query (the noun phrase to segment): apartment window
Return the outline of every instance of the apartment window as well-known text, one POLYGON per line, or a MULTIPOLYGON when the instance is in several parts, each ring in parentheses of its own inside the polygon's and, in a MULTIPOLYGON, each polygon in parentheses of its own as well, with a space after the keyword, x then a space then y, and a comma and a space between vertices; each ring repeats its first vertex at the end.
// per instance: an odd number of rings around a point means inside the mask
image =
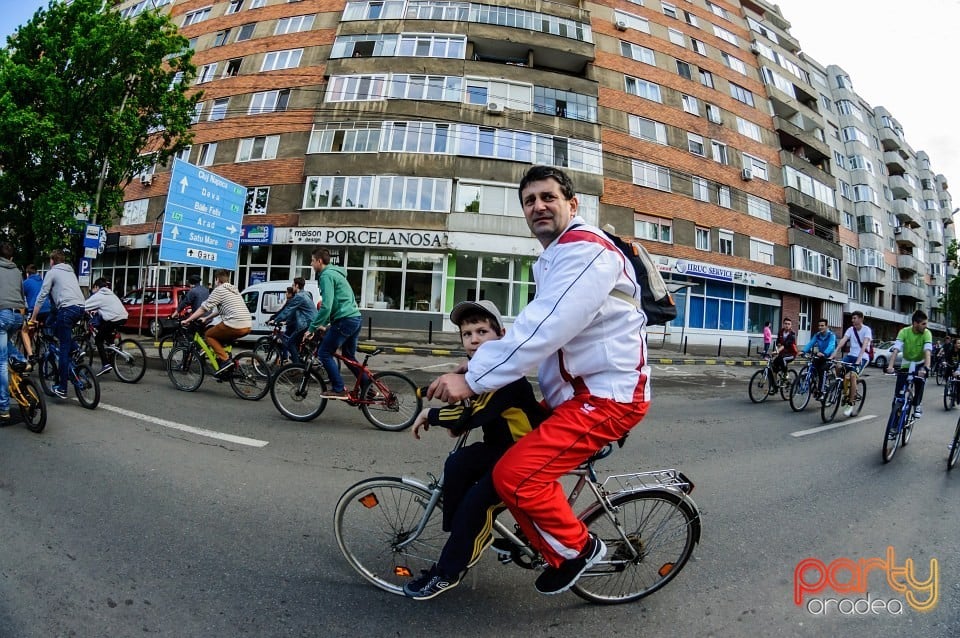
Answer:
POLYGON ((742 153, 743 164, 744 168, 750 168, 755 178, 766 180, 768 179, 767 163, 760 159, 745 153, 742 153))
POLYGON ((226 29, 218 32, 215 36, 213 47, 218 47, 223 45, 227 43, 229 36, 231 32, 231 29, 226 29))
POLYGON ((694 198, 699 201, 710 202, 709 188, 709 184, 707 180, 701 177, 694 176, 691 178, 692 184, 692 194, 694 198))
POLYGON ((666 126, 659 122, 634 115, 628 115, 629 132, 631 136, 648 141, 664 145, 667 145, 666 126))
POLYGON ((463 59, 466 48, 466 37, 455 35, 435 35, 420 34, 416 35, 401 35, 397 49, 396 55, 402 57, 423 57, 436 58, 463 59))
POLYGON ((632 164, 633 182, 638 185, 665 191, 671 192, 671 181, 669 169, 665 167, 650 163, 637 160, 633 160, 632 164))
POLYGON ((667 2, 661 2, 662 12, 667 16, 673 18, 678 19, 678 10, 676 6, 667 2))
POLYGON ((668 243, 672 243, 672 221, 667 219, 645 216, 638 216, 634 222, 634 234, 637 238, 668 243))
POLYGON ((692 79, 691 68, 689 64, 680 60, 676 61, 677 70, 678 74, 683 77, 687 79, 692 79))
POLYGON ((226 16, 237 12, 241 10, 244 0, 230 0, 229 4, 225 12, 226 16))
POLYGON ((201 145, 198 156, 197 163, 198 166, 209 166, 214 163, 217 145, 217 143, 207 143, 201 145))
POLYGON ((708 54, 706 45, 703 42, 693 38, 690 38, 691 43, 691 47, 694 52, 703 56, 707 56, 708 54))
POLYGON ((705 155, 704 141, 702 136, 687 132, 688 142, 688 148, 689 152, 702 157, 705 155))
POLYGON ((451 192, 452 184, 451 180, 443 179, 394 176, 381 176, 376 179, 377 209, 415 210, 439 212, 449 212, 451 205, 451 192))
POLYGON ((242 61, 242 58, 236 58, 228 61, 224 70, 223 77, 235 77, 239 74, 242 61))
POLYGON ((761 128, 754 123, 737 116, 737 128, 739 133, 748 137, 758 142, 762 142, 761 132, 761 128))
POLYGON ((706 113, 708 120, 713 123, 718 124, 722 124, 722 119, 721 110, 715 105, 708 103, 705 104, 706 113))
POLYGON ((618 10, 614 12, 614 23, 622 22, 626 24, 628 28, 634 29, 641 32, 648 34, 650 33, 649 24, 648 20, 638 16, 618 10))
POLYGON ((712 3, 708 0, 705 5, 716 15, 725 19, 730 19, 725 9, 717 5, 712 3))
POLYGON ((621 54, 625 57, 651 65, 655 66, 655 54, 651 49, 632 43, 621 41, 621 54))
POLYGON ((842 169, 847 169, 846 161, 846 157, 838 151, 834 151, 834 162, 836 166, 842 169))
POLYGON ((185 162, 189 162, 192 149, 192 146, 186 146, 179 152, 174 156, 178 159, 185 162))
POLYGON ((726 144, 713 140, 711 142, 711 154, 714 161, 723 164, 729 164, 728 152, 726 144))
POLYGON ((261 71, 268 71, 291 68, 295 68, 299 66, 303 51, 303 49, 293 49, 295 50, 273 51, 266 54, 262 64, 261 71))
POLYGON ((730 84, 730 93, 733 98, 752 107, 754 104, 753 94, 748 90, 732 82, 730 84))
POLYGON ((685 46, 684 34, 676 29, 668 28, 668 38, 671 43, 681 46, 685 46))
POLYGON ((714 82, 712 73, 701 69, 699 72, 700 83, 710 88, 714 88, 714 82))
MULTIPOLYGON (((534 86, 533 91, 533 111, 582 121, 597 122, 598 114, 597 98, 593 96, 546 87, 534 86)), ((522 106, 515 101, 511 102, 516 106, 522 106)), ((514 84, 507 87, 517 88, 514 84)), ((512 103, 508 100, 508 106, 512 103)))
POLYGON ((266 4, 266 0, 251 0, 250 9, 262 8, 266 4))
POLYGON ((862 110, 854 103, 848 100, 839 100, 835 103, 839 113, 851 116, 864 123, 865 119, 862 110))
POLYGON ((684 94, 681 96, 683 111, 699 116, 700 115, 698 98, 684 94))
POLYGON ((219 98, 214 100, 210 113, 208 117, 208 121, 216 121, 223 120, 227 112, 229 97, 219 98))
POLYGON ((186 14, 181 28, 195 24, 205 20, 210 16, 211 11, 211 7, 207 7, 196 11, 190 12, 186 14))
POLYGON ((869 138, 863 131, 856 127, 851 126, 841 128, 842 138, 845 142, 857 141, 869 147, 869 138))
MULTIPOLYGON (((384 140, 383 151, 424 153, 448 153, 450 136, 448 124, 425 122, 393 122, 385 124, 383 130, 384 140)), ((510 153, 512 145, 506 131, 500 139, 500 144, 493 143, 498 147, 499 152, 497 156, 503 157, 510 153)), ((474 149, 478 154, 483 151, 474 149)), ((485 131, 480 134, 485 135, 485 131)))
POLYGON ((191 124, 197 124, 200 120, 203 109, 203 103, 201 102, 195 105, 195 109, 194 113, 191 118, 191 124))
POLYGON ((732 56, 725 52, 721 52, 721 56, 728 67, 741 74, 746 75, 747 71, 745 63, 741 60, 732 56))
POLYGON ((255 23, 249 23, 239 27, 237 33, 236 42, 245 41, 251 39, 255 27, 255 23))
POLYGON ((363 101, 380 100, 384 98, 387 88, 387 74, 377 75, 334 76, 329 79, 325 101, 330 102, 363 101))
POLYGON ((684 11, 684 17, 686 22, 691 25, 695 27, 699 27, 699 24, 697 16, 687 11, 684 11))
POLYGON ((869 185, 863 184, 857 184, 853 186, 853 200, 856 202, 869 202, 879 206, 879 202, 877 194, 869 185))
POLYGON ((750 238, 750 260, 770 265, 774 265, 774 244, 758 239, 750 238))
POLYGON ((718 205, 725 208, 731 208, 731 194, 730 187, 725 185, 718 185, 718 205))
POLYGON ((276 159, 279 140, 279 135, 265 136, 241 139, 239 144, 236 162, 241 162, 276 159))
POLYGON ((270 187, 264 186, 247 188, 246 200, 244 211, 244 215, 262 215, 268 213, 267 209, 270 187))
POLYGON ((792 268, 798 270, 834 280, 839 280, 839 260, 834 258, 795 244, 792 248, 792 268))
POLYGON ((857 259, 857 249, 848 245, 844 246, 845 259, 846 263, 854 266, 858 266, 857 259))
POLYGON ((733 251, 734 243, 734 233, 726 230, 718 230, 718 253, 731 256, 735 253, 733 251))
MULTIPOLYGON (((464 96, 462 77, 406 74, 391 74, 388 97, 395 99, 406 99, 440 101, 462 101, 464 96)), ((535 109, 541 103, 535 95, 534 102, 535 109)))
POLYGON ((710 233, 709 229, 697 227, 695 229, 695 245, 696 249, 706 251, 711 250, 710 233))
POLYGON ((872 162, 862 155, 852 155, 848 157, 850 170, 865 170, 872 174, 875 174, 872 162))
POLYGON ((290 93, 289 89, 278 90, 254 93, 251 102, 248 113, 252 115, 273 112, 285 111, 288 104, 290 93))
POLYGON ((381 127, 380 122, 361 122, 359 123, 332 123, 324 125, 315 125, 310 137, 306 153, 338 152, 351 153, 376 152, 380 149, 381 127))
POLYGON ((196 83, 199 84, 214 80, 218 63, 211 63, 201 67, 197 75, 196 83))
POLYGON ((833 112, 833 103, 830 98, 825 95, 820 94, 820 103, 823 108, 828 111, 833 112))
POLYGON ((740 46, 738 39, 734 34, 716 25, 713 25, 713 30, 715 35, 720 38, 738 47, 740 46))
POLYGON ((124 202, 123 210, 120 222, 120 225, 128 225, 145 223, 148 210, 149 198, 137 200, 132 200, 124 202))
POLYGON ((654 83, 642 79, 626 76, 625 81, 626 92, 630 93, 637 96, 657 102, 661 102, 661 95, 660 86, 654 83))
POLYGON ((313 25, 315 16, 311 14, 292 17, 282 18, 278 21, 275 30, 275 35, 279 35, 307 31, 311 29, 313 25))
POLYGON ((749 215, 768 221, 772 221, 772 208, 770 202, 750 194, 746 194, 747 210, 749 215))
POLYGON ((852 231, 855 231, 855 218, 853 214, 849 212, 844 211, 844 219, 843 223, 844 227, 852 231))
MULTIPOLYGON (((354 208, 367 209, 372 206, 375 189, 374 183, 376 178, 372 176, 324 176, 324 177, 307 177, 303 208, 307 209, 318 208, 354 208)), ((403 208, 404 198, 400 197, 396 203, 396 208, 403 208)), ((413 191, 414 197, 410 204, 416 206, 416 187, 413 191)), ((387 197, 388 205, 383 208, 390 208, 390 198, 387 197)), ((386 186, 389 196, 389 182, 386 186)), ((417 178, 410 179, 419 182, 417 178)))

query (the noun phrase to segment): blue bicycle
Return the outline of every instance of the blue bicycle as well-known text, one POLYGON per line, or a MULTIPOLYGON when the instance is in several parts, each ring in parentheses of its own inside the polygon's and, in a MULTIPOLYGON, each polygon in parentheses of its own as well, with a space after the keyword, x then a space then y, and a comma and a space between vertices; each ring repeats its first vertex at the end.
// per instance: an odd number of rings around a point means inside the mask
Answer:
MULTIPOLYGON (((99 403, 101 394, 98 380, 89 366, 78 361, 83 353, 75 341, 69 362, 70 366, 67 377, 69 383, 73 385, 79 402, 84 408, 95 409, 99 403)), ((39 378, 44 392, 49 396, 55 396, 53 386, 59 383, 59 344, 51 339, 39 363, 39 378)))
POLYGON ((913 403, 914 395, 914 380, 919 379, 926 381, 921 377, 916 377, 912 371, 902 371, 897 373, 897 383, 902 386, 900 392, 895 396, 885 432, 882 450, 882 458, 884 463, 891 461, 901 444, 905 446, 909 443, 915 420, 913 403))

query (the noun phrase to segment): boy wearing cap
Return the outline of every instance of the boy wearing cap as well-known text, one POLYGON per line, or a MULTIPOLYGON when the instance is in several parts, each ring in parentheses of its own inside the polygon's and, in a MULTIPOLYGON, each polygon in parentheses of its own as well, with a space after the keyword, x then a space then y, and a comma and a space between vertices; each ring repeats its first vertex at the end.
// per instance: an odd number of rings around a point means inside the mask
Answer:
MULTIPOLYGON (((481 394, 468 406, 457 404, 439 408, 426 408, 417 417, 413 431, 416 439, 432 425, 449 429, 451 436, 457 436, 467 429, 483 428, 483 440, 467 446, 448 456, 444 467, 443 504, 443 530, 451 533, 437 563, 404 586, 404 595, 419 600, 430 599, 458 585, 464 572, 479 560, 483 552, 493 541, 492 522, 502 503, 493 486, 492 470, 497 461, 515 441, 532 430, 545 418, 546 413, 535 398, 532 387, 524 376, 498 390, 481 394)), ((468 357, 472 357, 483 343, 501 338, 505 331, 499 309, 489 301, 484 300, 477 302, 462 302, 456 305, 450 315, 451 321, 459 326, 462 342, 468 357)))

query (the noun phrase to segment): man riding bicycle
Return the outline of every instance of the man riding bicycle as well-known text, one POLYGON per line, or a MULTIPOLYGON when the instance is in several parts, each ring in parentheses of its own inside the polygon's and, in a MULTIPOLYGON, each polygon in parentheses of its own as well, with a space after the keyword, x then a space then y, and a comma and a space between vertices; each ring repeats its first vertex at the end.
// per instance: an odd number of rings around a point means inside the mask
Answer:
POLYGON ((851 327, 847 329, 837 346, 832 356, 833 360, 841 352, 844 345, 849 344, 849 353, 842 358, 843 363, 853 364, 857 367, 848 373, 848 400, 843 412, 846 417, 851 416, 857 401, 857 377, 864 367, 870 363, 870 348, 872 341, 872 331, 869 326, 864 325, 863 320, 864 316, 861 311, 857 310, 851 313, 851 327))
POLYGON ((771 381, 769 393, 774 395, 777 391, 777 387, 774 381, 777 375, 786 369, 787 365, 797 356, 798 352, 796 341, 796 334, 792 329, 792 320, 789 318, 784 318, 782 322, 782 328, 778 334, 777 343, 774 350, 775 357, 771 365, 774 377, 771 381))
POLYGON ((91 285, 91 294, 85 303, 85 310, 91 314, 90 325, 96 329, 96 334, 94 340, 101 362, 101 368, 96 374, 100 376, 112 370, 113 366, 107 356, 105 346, 105 341, 113 336, 118 329, 123 326, 128 318, 128 313, 119 298, 112 292, 108 281, 104 278, 99 278, 91 285))
POLYGON ((830 358, 836 349, 836 336, 829 328, 826 318, 820 318, 818 322, 818 331, 802 350, 804 354, 813 353, 813 365, 815 376, 815 388, 814 395, 818 397, 823 387, 823 377, 830 364, 830 358))
POLYGON ((66 263, 66 255, 63 250, 57 249, 51 252, 49 257, 51 268, 44 279, 43 284, 35 302, 30 321, 35 322, 48 296, 55 314, 52 331, 59 344, 59 381, 52 389, 55 395, 62 399, 66 399, 67 382, 71 363, 71 353, 74 348, 74 342, 72 334, 73 327, 83 317, 85 300, 77 278, 71 266, 66 263))
MULTIPOLYGON (((932 333, 927 328, 927 314, 921 310, 916 310, 912 317, 912 325, 901 329, 894 344, 890 350, 890 358, 886 372, 889 374, 894 372, 894 364, 898 352, 903 352, 901 367, 902 372, 915 371, 914 384, 914 416, 919 419, 922 415, 922 402, 925 380, 929 372, 933 347, 932 333)), ((898 374, 895 396, 901 392, 906 381, 906 374, 898 374)))
POLYGON ((183 323, 186 324, 204 314, 204 321, 208 321, 217 316, 221 317, 222 322, 207 329, 203 337, 216 355, 219 366, 214 376, 222 379, 231 366, 232 358, 226 353, 224 346, 232 343, 249 333, 252 328, 252 320, 250 312, 238 290, 233 284, 229 283, 231 275, 230 270, 218 269, 213 273, 217 286, 209 296, 183 323))

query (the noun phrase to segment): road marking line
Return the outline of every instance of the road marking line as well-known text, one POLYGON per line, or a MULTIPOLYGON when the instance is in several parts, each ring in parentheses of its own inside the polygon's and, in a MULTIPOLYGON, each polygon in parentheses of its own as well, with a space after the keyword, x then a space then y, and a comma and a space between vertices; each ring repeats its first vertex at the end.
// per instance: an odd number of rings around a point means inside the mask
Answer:
POLYGON ((253 447, 263 447, 269 444, 265 441, 208 430, 178 423, 124 409, 116 406, 100 403, 99 408, 103 409, 125 416, 145 421, 161 426, 202 436, 253 447))
POLYGON ((869 420, 876 418, 876 415, 865 415, 846 420, 841 422, 833 423, 818 427, 800 431, 792 432, 790 436, 797 438, 825 431, 869 420))

